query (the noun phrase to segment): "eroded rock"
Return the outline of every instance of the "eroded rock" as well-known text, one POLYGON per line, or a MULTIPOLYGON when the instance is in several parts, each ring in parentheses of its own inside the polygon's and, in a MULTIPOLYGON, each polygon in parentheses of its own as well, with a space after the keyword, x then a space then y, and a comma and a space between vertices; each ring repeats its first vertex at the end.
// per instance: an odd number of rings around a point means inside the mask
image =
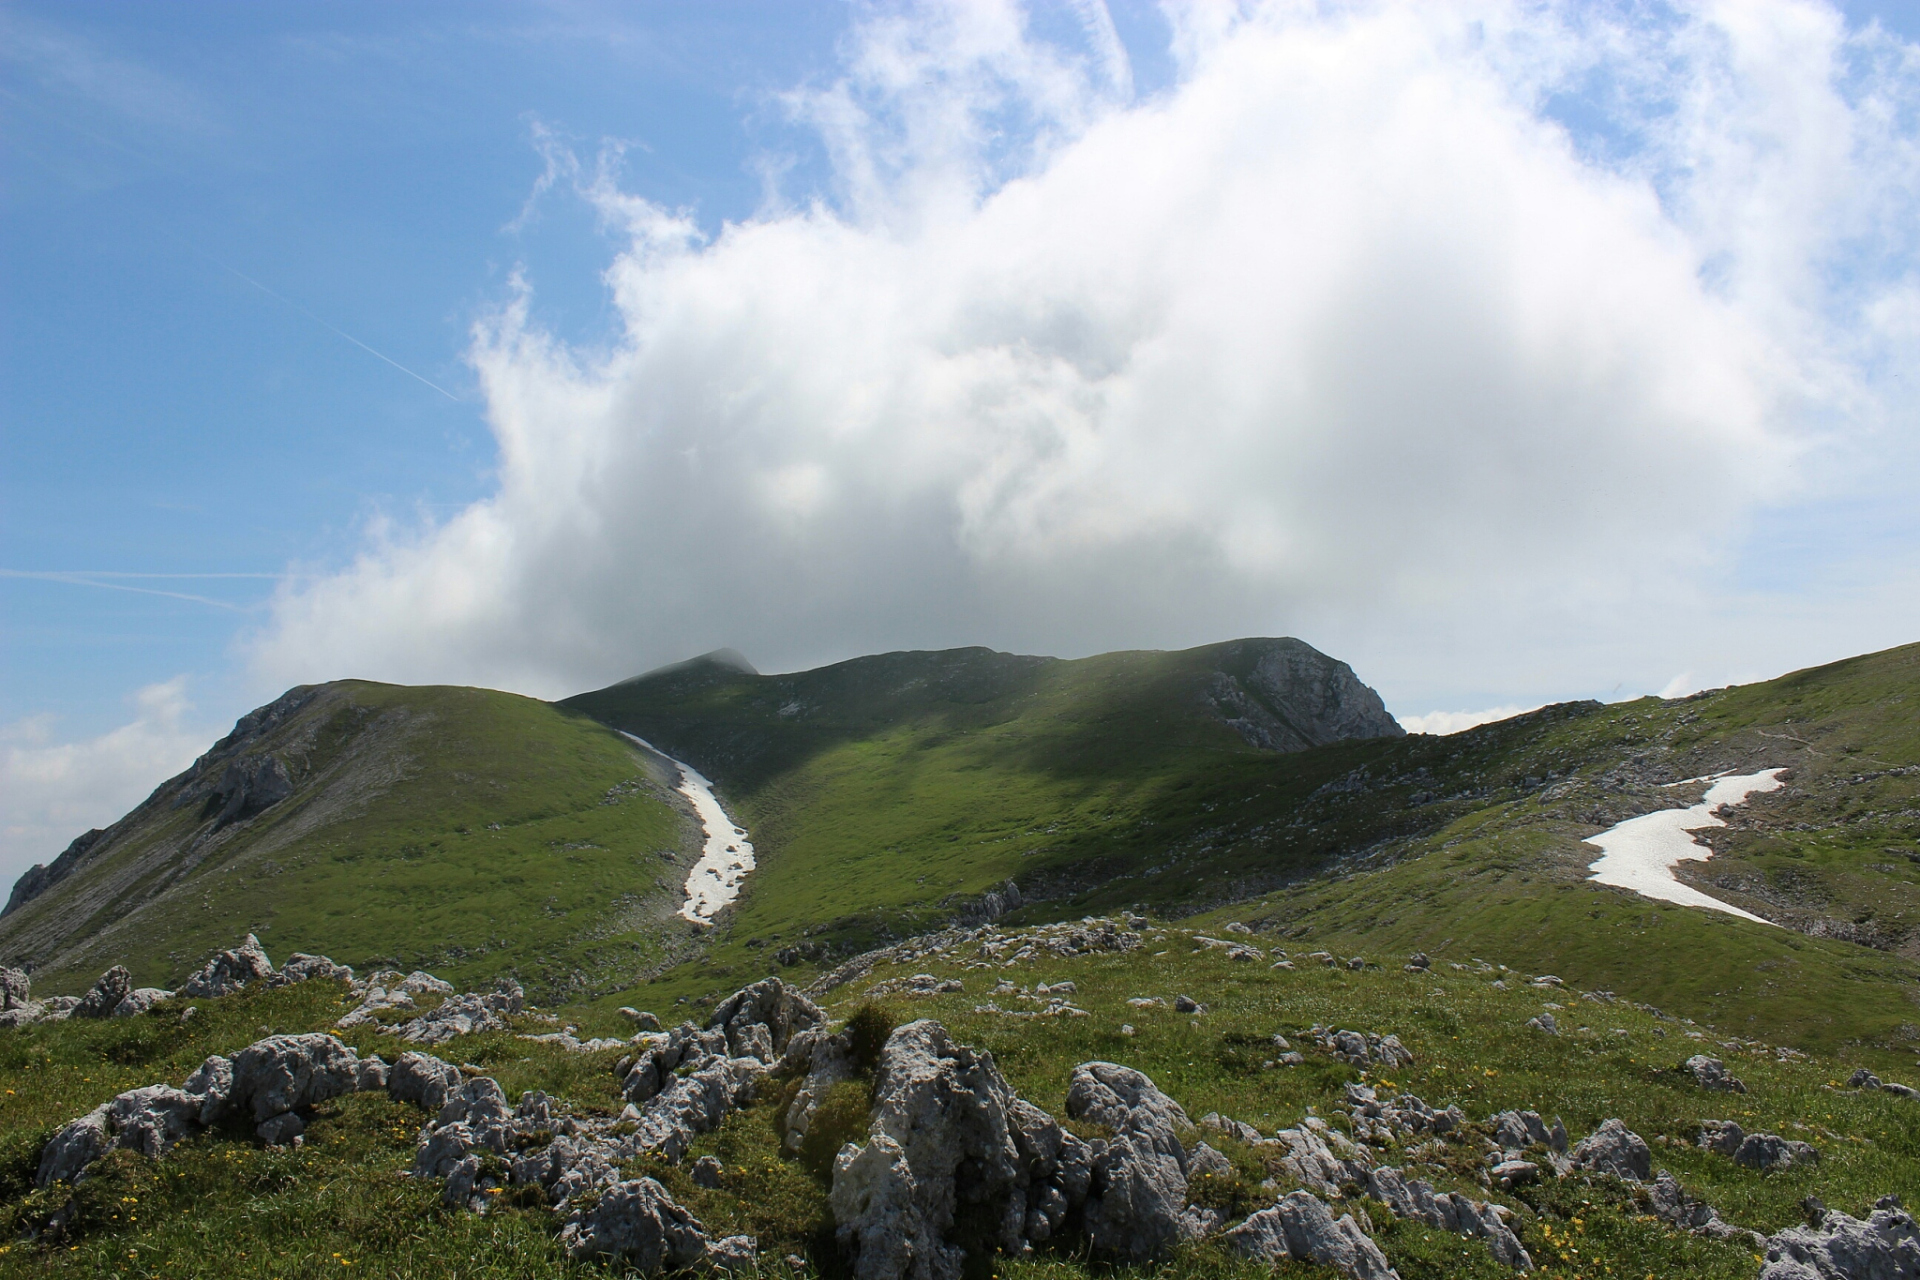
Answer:
POLYGON ((1349 1280, 1398 1280, 1398 1275, 1379 1248, 1348 1214, 1336 1220, 1323 1200, 1306 1191, 1294 1191, 1270 1208, 1254 1214, 1222 1237, 1228 1249, 1241 1256, 1273 1264, 1291 1258, 1332 1267, 1349 1280))
POLYGON ((1449 1233, 1484 1239, 1494 1259, 1518 1271, 1531 1271, 1532 1260, 1503 1217, 1503 1207, 1455 1193, 1438 1193, 1427 1180, 1405 1178, 1399 1170, 1379 1167, 1369 1172, 1366 1184, 1368 1194, 1387 1205, 1396 1217, 1420 1221, 1449 1233))
POLYGON ((179 993, 190 998, 208 998, 224 996, 241 990, 250 983, 268 978, 273 968, 258 938, 250 932, 238 947, 217 953, 181 986, 179 993))
POLYGON ((1898 1207, 1876 1208, 1864 1222, 1839 1211, 1828 1211, 1819 1227, 1794 1226, 1767 1238, 1759 1280, 1912 1280, 1920 1275, 1920 1233, 1912 1216, 1898 1207))
POLYGON ((1574 1148, 1571 1158, 1571 1167, 1579 1171, 1609 1175, 1630 1181, 1644 1181, 1651 1175, 1651 1153, 1645 1141, 1626 1127, 1618 1118, 1605 1121, 1574 1148))

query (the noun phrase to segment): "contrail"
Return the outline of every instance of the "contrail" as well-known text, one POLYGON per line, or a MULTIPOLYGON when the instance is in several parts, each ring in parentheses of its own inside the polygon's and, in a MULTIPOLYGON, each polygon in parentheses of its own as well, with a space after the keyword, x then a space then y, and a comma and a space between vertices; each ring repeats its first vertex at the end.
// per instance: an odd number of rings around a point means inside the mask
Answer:
POLYGON ((460 397, 334 325, 307 308, 248 275, 190 244, 180 241, 189 249, 214 265, 287 305, 326 329, 457 403, 464 403, 460 397))
POLYGON ((247 611, 253 607, 199 595, 97 580, 107 576, 166 578, 275 577, 279 575, 253 574, 107 574, 92 575, 71 572, 0 569, 0 577, 37 580, 157 596, 202 604, 233 611, 247 611))

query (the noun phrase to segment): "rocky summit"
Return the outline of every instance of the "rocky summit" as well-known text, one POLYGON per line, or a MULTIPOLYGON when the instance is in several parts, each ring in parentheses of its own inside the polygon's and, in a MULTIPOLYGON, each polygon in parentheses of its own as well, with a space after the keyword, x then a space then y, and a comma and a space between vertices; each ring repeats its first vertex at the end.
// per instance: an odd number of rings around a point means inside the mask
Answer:
POLYGON ((1391 1278, 1678 1276, 1755 1280, 1920 1280, 1920 1034, 1912 1027, 1920 746, 1900 709, 1920 688, 1914 649, 1683 700, 1555 707, 1444 739, 1401 734, 1350 668, 1293 640, 1061 662, 974 650, 884 655, 790 676, 761 676, 739 655, 711 655, 556 706, 479 691, 316 685, 264 707, 142 807, 29 874, 0 925, 0 1276, 762 1276, 905 1280, 1093 1276, 1391 1278), (1783 770, 1779 789, 1723 809, 1676 877, 1747 912, 1739 917, 1588 882, 1592 834, 1698 803, 1721 774, 1783 770), (684 784, 695 769, 758 856, 736 901, 698 923, 680 915, 685 883, 714 847, 684 784))

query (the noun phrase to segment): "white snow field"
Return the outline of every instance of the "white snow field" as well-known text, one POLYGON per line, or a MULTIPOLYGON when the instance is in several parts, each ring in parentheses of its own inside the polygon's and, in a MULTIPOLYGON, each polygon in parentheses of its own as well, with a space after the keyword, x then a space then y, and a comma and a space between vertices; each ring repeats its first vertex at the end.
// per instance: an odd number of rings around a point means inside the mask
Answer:
POLYGON ((668 755, 640 737, 623 731, 622 735, 672 764, 680 775, 676 789, 691 803, 705 833, 703 853, 689 874, 685 887, 686 900, 678 914, 694 923, 709 924, 716 912, 736 899, 747 875, 755 868, 755 853, 746 830, 734 824, 714 795, 710 781, 691 766, 668 755))
MULTIPOLYGON (((1710 860, 1711 851, 1691 838, 1690 831, 1727 825, 1714 813, 1720 806, 1743 804, 1751 794, 1770 792, 1782 786, 1779 776, 1785 768, 1774 768, 1747 775, 1721 775, 1714 779, 1701 802, 1690 807, 1662 810, 1630 819, 1583 841, 1600 848, 1604 854, 1590 865, 1590 881, 1628 889, 1650 898, 1718 911, 1763 924, 1774 923, 1712 897, 1676 880, 1673 873, 1680 860, 1710 860)), ((1688 779, 1689 784, 1707 779, 1688 779)))

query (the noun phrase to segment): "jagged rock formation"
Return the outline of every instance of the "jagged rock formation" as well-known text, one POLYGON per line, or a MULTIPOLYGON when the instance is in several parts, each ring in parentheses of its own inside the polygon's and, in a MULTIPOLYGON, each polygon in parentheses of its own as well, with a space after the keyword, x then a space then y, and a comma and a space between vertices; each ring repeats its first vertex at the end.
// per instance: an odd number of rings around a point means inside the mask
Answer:
POLYGON ((1241 1256, 1272 1263, 1291 1258, 1333 1267, 1349 1280, 1398 1280, 1398 1275, 1377 1246, 1348 1213, 1336 1220, 1324 1202, 1305 1190, 1290 1193, 1271 1208, 1253 1214, 1223 1237, 1228 1248, 1241 1256))
POLYGON ((1865 1221, 1837 1211, 1825 1212, 1818 1226, 1791 1227, 1767 1239, 1759 1280, 1907 1280, 1920 1276, 1920 1229, 1894 1196, 1883 1199, 1865 1221))
POLYGON ((1571 1157, 1571 1167, 1578 1171, 1610 1175, 1628 1181, 1645 1181, 1651 1174, 1651 1153, 1645 1141, 1626 1127, 1622 1121, 1616 1118, 1604 1121, 1597 1129, 1574 1148, 1571 1157))
POLYGON ((1758 1233, 1735 1227, 1722 1220, 1712 1206, 1689 1195, 1669 1171, 1661 1170, 1653 1183, 1647 1190, 1648 1204, 1655 1216, 1682 1230, 1709 1238, 1741 1241, 1756 1249, 1765 1249, 1766 1239, 1758 1233))
POLYGON ((1360 681, 1350 667, 1293 638, 1241 640, 1211 647, 1215 668, 1206 681, 1203 697, 1212 712, 1250 744, 1269 751, 1290 752, 1341 740, 1404 736, 1405 731, 1387 711, 1377 693, 1360 681))
POLYGON ((1382 1167, 1370 1171, 1366 1184, 1368 1194, 1387 1205, 1396 1217, 1415 1220, 1456 1235, 1484 1238, 1495 1260, 1516 1270, 1531 1271, 1533 1261, 1505 1220, 1503 1207, 1455 1193, 1438 1193, 1429 1182, 1418 1179, 1407 1180, 1398 1169, 1382 1167))
POLYGON ((1186 1112, 1139 1071, 1109 1062, 1090 1062, 1074 1068, 1065 1104, 1069 1117, 1109 1126, 1114 1134, 1093 1154, 1090 1185, 1084 1213, 1087 1233, 1095 1247, 1130 1262, 1144 1262, 1165 1255, 1180 1238, 1201 1235, 1200 1223, 1185 1216, 1190 1161, 1180 1136, 1194 1127, 1186 1112))
POLYGON ((1747 1091, 1744 1083, 1730 1074, 1721 1060, 1705 1055, 1693 1055, 1683 1065, 1683 1069, 1690 1073, 1701 1087, 1709 1091, 1743 1093, 1747 1091))

